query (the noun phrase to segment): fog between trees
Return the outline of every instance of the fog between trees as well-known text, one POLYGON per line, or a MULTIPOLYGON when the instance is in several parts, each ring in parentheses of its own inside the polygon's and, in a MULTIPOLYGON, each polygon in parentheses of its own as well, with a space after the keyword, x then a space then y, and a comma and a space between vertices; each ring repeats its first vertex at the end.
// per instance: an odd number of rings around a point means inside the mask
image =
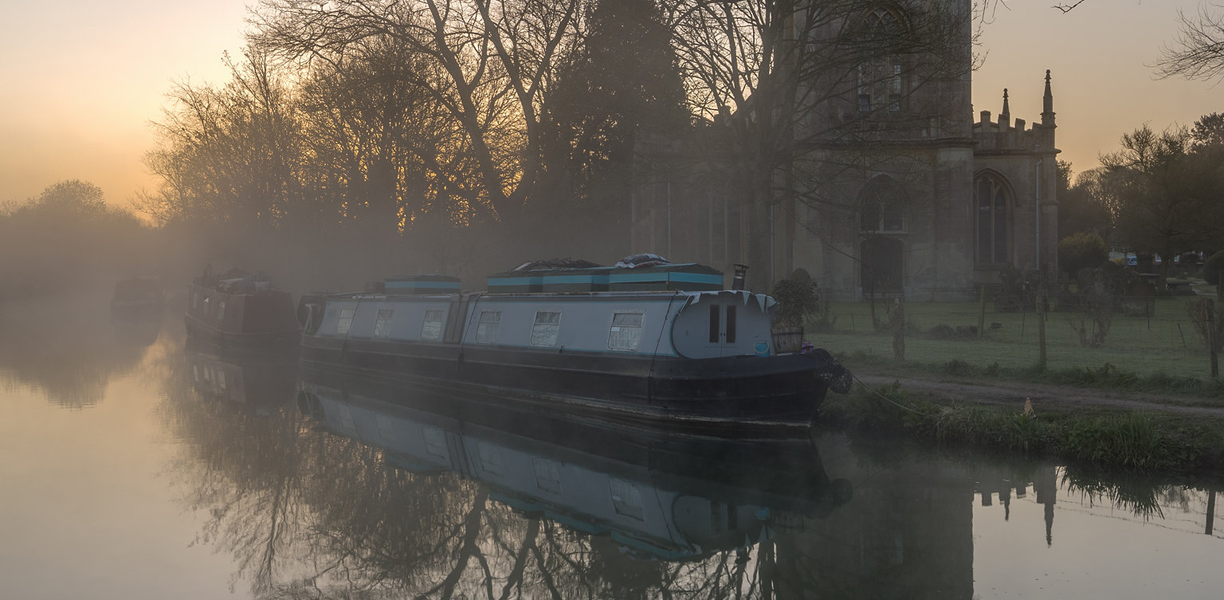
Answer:
MULTIPOLYGON (((159 142, 145 158, 161 185, 140 195, 137 208, 147 220, 102 204, 100 189, 82 182, 63 182, 0 215, 0 299, 65 290, 89 278, 107 282, 136 274, 157 274, 182 283, 208 263, 269 271, 291 290, 344 289, 400 272, 445 272, 472 280, 535 257, 578 256, 606 263, 633 252, 664 250, 630 247, 631 191, 648 174, 684 168, 684 161, 714 160, 743 206, 747 263, 766 264, 768 209, 784 201, 847 208, 844 201, 821 196, 820 178, 862 165, 833 164, 824 148, 835 142, 860 142, 852 123, 813 127, 831 101, 854 92, 879 59, 898 54, 922 55, 909 77, 918 81, 962 75, 972 67, 971 42, 988 1, 965 13, 930 10, 925 2, 904 2, 905 24, 860 25, 863 4, 855 1, 710 3, 699 0, 343 0, 320 5, 302 0, 264 0, 250 10, 248 45, 241 56, 226 56, 231 78, 215 84, 179 83, 170 88, 165 113, 154 120, 159 142), (664 164, 640 150, 646 147, 680 149, 664 164)), ((1115 174, 1130 168, 1119 163, 1105 168, 1115 174)), ((1115 196, 1094 194, 1097 206, 1115 196)), ((1111 225, 1122 215, 1111 208, 1111 225)))

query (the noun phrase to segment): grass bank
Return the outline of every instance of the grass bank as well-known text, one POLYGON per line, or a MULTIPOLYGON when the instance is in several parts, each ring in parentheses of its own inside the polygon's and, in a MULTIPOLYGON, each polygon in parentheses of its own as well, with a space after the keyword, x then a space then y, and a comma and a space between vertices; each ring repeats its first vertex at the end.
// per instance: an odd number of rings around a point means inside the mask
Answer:
POLYGON ((1021 454, 1032 457, 1054 457, 1067 462, 1087 464, 1106 469, 1145 473, 1220 473, 1224 468, 1224 428, 1217 422, 1166 414, 1097 411, 1076 413, 1045 410, 1035 416, 995 407, 964 404, 945 405, 912 396, 896 385, 879 389, 870 389, 862 385, 851 395, 830 395, 822 408, 821 422, 827 427, 842 429, 858 435, 887 436, 903 435, 925 443, 965 447, 988 452, 1021 454))
MULTIPOLYGON (((1185 308, 1187 298, 1158 298, 1153 317, 1115 315, 1103 346, 1091 349, 1082 346, 1072 324, 1080 318, 1077 312, 1051 312, 1046 323, 1048 364, 1055 369, 1096 367, 1108 363, 1121 370, 1146 375, 1161 372, 1177 377, 1209 377, 1209 361, 1204 342, 1196 332, 1185 308)), ((963 340, 936 339, 930 332, 935 326, 976 327, 978 320, 978 303, 945 303, 909 302, 905 306, 908 326, 906 339, 907 358, 936 365, 959 359, 982 369, 996 362, 1003 368, 1026 368, 1035 363, 1039 354, 1035 314, 1027 313, 995 313, 991 304, 986 306, 984 338, 963 340)), ((837 321, 831 332, 819 333, 809 327, 807 340, 834 353, 861 353, 892 357, 892 335, 875 331, 868 303, 835 303, 831 309, 837 321)), ((877 306, 877 319, 886 320, 883 306, 877 306)))
POLYGON ((1032 364, 1024 366, 1004 366, 996 362, 984 365, 979 361, 972 362, 958 358, 941 363, 917 361, 899 361, 879 354, 858 351, 837 354, 837 358, 855 373, 882 373, 892 377, 910 377, 922 379, 950 379, 980 382, 1001 381, 1054 384, 1088 388, 1185 395, 1200 400, 1185 403, 1218 406, 1224 404, 1224 380, 1214 380, 1182 375, 1173 375, 1160 371, 1141 373, 1122 369, 1110 363, 1081 367, 1049 367, 1041 370, 1032 364))

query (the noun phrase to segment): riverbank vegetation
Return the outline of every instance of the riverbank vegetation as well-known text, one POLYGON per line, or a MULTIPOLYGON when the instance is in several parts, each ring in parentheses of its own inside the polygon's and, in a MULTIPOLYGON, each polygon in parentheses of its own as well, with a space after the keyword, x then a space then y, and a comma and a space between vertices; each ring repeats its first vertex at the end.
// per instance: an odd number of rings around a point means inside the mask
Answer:
POLYGON ((960 403, 945 404, 911 395, 897 384, 880 388, 861 386, 851 395, 830 395, 821 410, 821 426, 846 430, 861 436, 903 435, 925 443, 970 448, 987 452, 1020 454, 1032 457, 1048 457, 1105 468, 1145 473, 1220 473, 1224 454, 1224 430, 1216 420, 1133 411, 1071 410, 1040 406, 1029 413, 1025 407, 1005 408, 960 403))

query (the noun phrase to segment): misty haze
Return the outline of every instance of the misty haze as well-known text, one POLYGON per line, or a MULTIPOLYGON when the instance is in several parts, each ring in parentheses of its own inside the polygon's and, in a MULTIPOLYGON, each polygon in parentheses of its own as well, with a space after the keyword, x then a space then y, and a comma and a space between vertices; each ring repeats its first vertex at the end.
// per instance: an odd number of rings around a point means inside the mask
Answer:
POLYGON ((1099 0, 1023 4, 991 0, 291 0, 86 3, 7 5, 8 30, 0 46, 0 432, 0 598, 503 599, 766 599, 1213 598, 1224 589, 1216 504, 1224 463, 1224 86, 1224 5, 1211 0, 1117 5, 1099 0))

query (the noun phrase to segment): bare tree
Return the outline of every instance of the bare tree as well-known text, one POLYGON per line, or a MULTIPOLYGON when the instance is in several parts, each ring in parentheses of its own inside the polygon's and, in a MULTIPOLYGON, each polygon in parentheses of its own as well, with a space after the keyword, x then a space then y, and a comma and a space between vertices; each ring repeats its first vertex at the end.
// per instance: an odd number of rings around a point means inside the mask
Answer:
POLYGON ((1216 164, 1206 164, 1201 155, 1192 152, 1192 136, 1187 128, 1175 128, 1158 133, 1146 125, 1122 137, 1122 151, 1100 157, 1107 171, 1103 183, 1114 200, 1116 226, 1127 242, 1139 250, 1157 253, 1166 259, 1161 264, 1162 281, 1166 276, 1171 259, 1179 253, 1198 249, 1214 235, 1215 226, 1209 217, 1214 199, 1216 164))
POLYGON ((265 0, 252 18, 258 30, 255 39, 260 46, 285 57, 307 61, 335 62, 364 40, 377 36, 393 37, 430 61, 413 77, 460 126, 480 184, 472 190, 472 201, 487 204, 501 220, 513 220, 534 189, 540 170, 539 150, 543 115, 540 110, 543 95, 555 77, 557 66, 577 43, 578 0, 343 0, 327 4, 304 0, 265 0))
POLYGON ((1224 75, 1224 5, 1213 3, 1205 3, 1200 6, 1196 15, 1189 16, 1179 9, 1178 14, 1181 30, 1172 43, 1164 46, 1161 59, 1155 65, 1158 73, 1163 77, 1179 76, 1194 79, 1212 80, 1224 75))
POLYGON ((223 86, 178 84, 170 94, 171 104, 162 121, 154 124, 161 144, 146 155, 146 166, 164 182, 157 192, 143 196, 141 210, 161 223, 184 222, 227 224, 231 227, 276 228, 300 194, 297 185, 301 160, 298 116, 290 87, 281 80, 265 54, 249 47, 240 63, 226 57, 232 80, 223 86))

